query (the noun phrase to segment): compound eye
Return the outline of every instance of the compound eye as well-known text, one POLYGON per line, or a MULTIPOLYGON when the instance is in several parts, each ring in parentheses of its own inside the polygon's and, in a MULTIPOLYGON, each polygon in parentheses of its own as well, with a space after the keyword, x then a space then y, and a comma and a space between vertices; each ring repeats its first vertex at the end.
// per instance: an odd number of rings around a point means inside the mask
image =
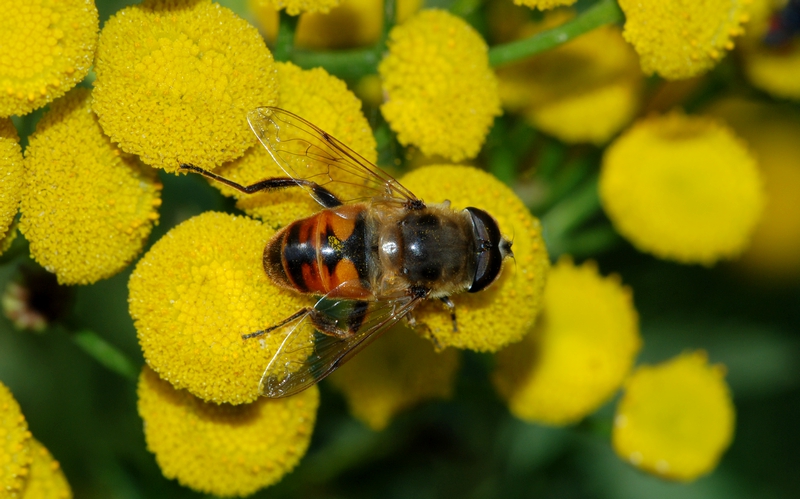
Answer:
POLYGON ((496 221, 485 211, 472 207, 465 208, 471 214, 474 235, 476 244, 476 258, 475 275, 472 284, 468 290, 470 292, 476 292, 484 289, 498 277, 502 267, 503 256, 500 250, 500 244, 503 239, 496 221))

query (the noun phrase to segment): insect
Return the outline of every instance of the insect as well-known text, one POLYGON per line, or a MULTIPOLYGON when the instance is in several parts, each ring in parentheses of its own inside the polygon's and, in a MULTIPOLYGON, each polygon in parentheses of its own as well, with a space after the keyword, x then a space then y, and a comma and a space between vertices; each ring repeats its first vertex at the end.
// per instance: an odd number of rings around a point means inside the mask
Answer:
POLYGON ((323 208, 318 213, 285 226, 267 243, 262 257, 265 272, 277 286, 320 297, 314 306, 303 308, 275 325, 243 336, 245 340, 280 330, 288 331, 266 369, 259 385, 261 395, 275 398, 293 395, 323 379, 398 321, 405 319, 412 327, 417 326, 413 313, 418 304, 437 298, 449 309, 453 327, 457 331, 455 306, 450 297, 456 293, 482 291, 499 277, 504 259, 512 255, 511 242, 502 235, 495 219, 485 211, 474 207, 454 212, 448 202, 428 205, 397 181, 326 132, 293 113, 275 107, 262 107, 248 113, 248 122, 262 144, 288 177, 269 178, 245 186, 192 165, 182 164, 180 170, 195 172, 246 193, 295 187, 304 188, 323 208), (360 194, 348 200, 338 196, 332 191, 336 187, 360 194), (311 337, 303 332, 309 323, 315 331, 311 337))

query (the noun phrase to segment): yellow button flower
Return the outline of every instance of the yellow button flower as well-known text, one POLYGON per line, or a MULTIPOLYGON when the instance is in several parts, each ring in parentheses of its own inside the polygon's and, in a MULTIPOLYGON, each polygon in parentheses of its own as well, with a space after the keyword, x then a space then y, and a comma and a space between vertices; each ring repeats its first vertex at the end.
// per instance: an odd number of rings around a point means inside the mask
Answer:
POLYGON ((33 458, 31 451, 31 434, 28 430, 28 425, 17 402, 8 388, 0 381, 0 489, 10 495, 7 497, 14 497, 23 490, 28 476, 33 458))
POLYGON ((351 412, 354 416, 376 431, 384 429, 396 414, 423 401, 436 398, 450 398, 460 360, 456 349, 447 349, 438 354, 431 343, 421 338, 404 326, 396 326, 329 377, 331 383, 343 392, 351 412))
MULTIPOLYGON (((383 26, 384 2, 380 0, 343 0, 340 4, 326 13, 318 12, 302 14, 298 22, 294 39, 296 47, 314 49, 340 49, 366 46, 378 42, 383 26)), ((265 34, 265 38, 273 43, 276 38, 278 25, 278 15, 272 0, 248 0, 249 5, 265 34)), ((397 0, 396 5, 396 22, 403 22, 421 7, 422 0, 397 0)))
POLYGON ((269 8, 273 10, 278 10, 285 9, 289 15, 295 16, 305 12, 313 13, 316 12, 327 13, 333 8, 339 5, 341 0, 250 0, 254 9, 261 10, 265 10, 269 8))
POLYGON ((728 98, 715 103, 707 112, 712 115, 723 119, 744 139, 757 156, 760 171, 764 180, 766 195, 764 212, 752 236, 752 242, 742 256, 741 263, 755 276, 772 280, 797 280, 800 276, 800 189, 800 166, 796 163, 800 155, 800 114, 785 106, 736 98, 728 98))
POLYGON ((314 426, 319 399, 318 389, 314 387, 295 396, 282 399, 260 399, 254 403, 235 406, 204 402, 185 391, 176 389, 145 367, 140 377, 138 388, 138 411, 144 422, 145 438, 149 450, 153 452, 165 477, 177 479, 179 483, 194 490, 222 497, 245 496, 277 482, 297 465, 307 449, 314 426))
POLYGON ((749 20, 748 7, 750 0, 711 0, 700 2, 693 0, 618 0, 626 18, 623 35, 634 47, 640 56, 642 69, 647 74, 656 73, 667 79, 685 79, 702 74, 714 66, 734 45, 734 38, 744 33, 743 24, 749 20))
POLYGON ((420 333, 432 335, 439 346, 451 346, 485 352, 494 352, 508 344, 519 341, 531 328, 542 305, 542 293, 549 268, 549 260, 542 236, 539 222, 509 188, 491 175, 476 168, 452 165, 437 165, 414 170, 399 181, 427 203, 439 203, 450 199, 452 209, 459 210, 470 206, 483 209, 496 218, 501 231, 507 237, 513 237, 515 261, 507 260, 497 281, 488 288, 476 293, 463 293, 451 297, 456 306, 458 331, 454 331, 451 317, 445 306, 434 299, 415 310, 416 321, 427 325, 431 329, 420 333))
POLYGON ((7 234, 11 233, 11 226, 18 212, 23 186, 23 159, 18 134, 11 120, 6 118, 0 118, 0 239, 5 239, 7 234))
POLYGON ((89 284, 117 273, 138 254, 158 217, 157 208, 160 204, 160 186, 152 169, 144 167, 132 156, 122 154, 103 133, 94 114, 90 110, 91 95, 87 89, 76 88, 54 103, 38 124, 25 152, 26 186, 22 196, 20 229, 30 243, 30 250, 34 259, 49 271, 56 274, 60 284, 89 284))
POLYGON ((280 321, 309 303, 298 293, 278 288, 266 275, 262 262, 263 251, 274 231, 257 221, 221 213, 207 212, 182 223, 163 236, 138 263, 129 281, 129 306, 146 362, 165 380, 207 401, 236 404, 255 401, 258 397, 259 381, 281 340, 279 333, 243 340, 241 335, 259 331, 280 321))
POLYGON ((23 115, 50 102, 63 95, 86 76, 92 64, 96 45, 99 22, 97 10, 93 0, 38 0, 22 2, 18 0, 0 0, 0 31, 3 41, 0 47, 0 116, 23 115))
POLYGON ((125 151, 137 155, 148 164, 173 172, 182 162, 210 169, 239 157, 257 141, 246 123, 246 112, 259 106, 275 104, 276 94, 273 59, 258 31, 229 10, 207 0, 147 0, 143 4, 125 8, 110 18, 102 30, 98 46, 93 110, 97 113, 104 131, 125 151))
POLYGON ((601 203, 617 231, 641 250, 660 257, 686 263, 712 264, 720 259, 735 257, 745 249, 761 214, 764 201, 762 183, 755 160, 740 139, 727 128, 713 119, 673 113, 665 116, 647 118, 637 123, 607 149, 603 161, 599 184, 601 203))
POLYGON ((768 46, 763 41, 768 31, 772 15, 779 9, 785 7, 786 0, 754 0, 751 9, 753 19, 749 25, 742 44, 742 61, 745 74, 753 85, 779 98, 800 99, 800 38, 795 36, 779 46, 768 46))
POLYGON ((534 330, 521 342, 508 347, 497 354, 497 368, 493 376, 493 381, 499 393, 508 402, 511 413, 523 420, 554 425, 564 425, 574 423, 596 410, 615 393, 630 370, 641 345, 637 314, 632 302, 630 290, 621 285, 617 276, 601 277, 594 264, 574 265, 571 260, 562 258, 550 273, 544 295, 544 304, 541 318, 534 330))
MULTIPOLYGON (((371 162, 375 162, 377 156, 375 140, 368 122, 361 112, 361 103, 347 87, 343 81, 330 75, 322 68, 303 70, 291 63, 277 63, 280 106, 304 118, 343 142, 371 162)), ((215 182, 211 183, 225 194, 237 198, 237 207, 251 215, 258 217, 277 229, 297 219, 312 215, 322 209, 303 189, 293 188, 249 195, 215 182)), ((246 185, 265 178, 287 176, 271 157, 265 148, 260 143, 238 160, 227 164, 216 170, 218 174, 242 184, 246 185)), ((354 196, 354 190, 342 184, 330 186, 331 190, 343 199, 354 196)))
POLYGON ((477 32, 460 18, 441 10, 424 10, 390 32, 389 51, 378 68, 388 100, 380 109, 402 145, 415 145, 427 156, 438 155, 456 161, 475 157, 479 152, 495 116, 501 114, 496 77, 488 65, 487 45, 477 32))
POLYGON ((515 5, 523 5, 531 8, 535 8, 541 10, 553 9, 553 8, 561 6, 569 6, 575 3, 578 0, 514 0, 515 5))
POLYGON ((30 473, 22 499, 71 499, 73 495, 68 482, 59 464, 42 444, 35 439, 31 439, 31 445, 32 462, 30 468, 30 473))
MULTIPOLYGON (((619 28, 605 25, 552 50, 498 70, 501 99, 507 108, 523 113, 533 126, 566 142, 591 142, 599 145, 606 142, 632 120, 638 109, 643 77, 635 53, 622 37, 619 28)), ((521 31, 524 36, 559 25, 574 16, 571 12, 562 10, 548 14, 541 23, 530 24, 521 31)))
POLYGON ((662 364, 638 368, 626 383, 624 396, 618 405, 612 437, 612 444, 618 455, 638 468, 662 477, 682 481, 691 481, 713 469, 733 438, 735 413, 729 389, 724 380, 725 368, 720 365, 709 365, 704 351, 684 354, 662 364))

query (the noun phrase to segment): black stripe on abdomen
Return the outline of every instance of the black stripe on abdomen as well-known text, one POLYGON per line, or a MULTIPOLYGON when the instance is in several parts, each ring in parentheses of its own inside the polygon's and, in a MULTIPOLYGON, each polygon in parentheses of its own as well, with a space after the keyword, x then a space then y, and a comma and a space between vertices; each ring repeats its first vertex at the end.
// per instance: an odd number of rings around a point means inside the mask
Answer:
POLYGON ((283 242, 283 264, 287 275, 297 289, 302 292, 309 292, 309 288, 303 276, 303 265, 311 265, 315 274, 317 270, 312 267, 316 265, 316 251, 310 240, 302 241, 300 238, 304 220, 293 223, 288 229, 283 242))

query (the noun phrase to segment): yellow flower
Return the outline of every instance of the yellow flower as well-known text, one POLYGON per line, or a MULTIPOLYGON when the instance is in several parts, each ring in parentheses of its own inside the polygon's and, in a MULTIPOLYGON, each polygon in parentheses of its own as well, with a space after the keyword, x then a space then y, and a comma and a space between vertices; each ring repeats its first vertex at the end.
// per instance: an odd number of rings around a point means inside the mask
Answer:
POLYGON ((128 264, 140 251, 158 217, 157 208, 160 204, 160 186, 151 168, 142 167, 134 157, 122 154, 103 133, 90 107, 91 95, 87 89, 76 88, 54 103, 38 124, 25 152, 26 186, 22 196, 20 229, 30 243, 30 250, 34 259, 48 270, 56 274, 60 284, 88 284, 115 274, 128 264))
POLYGON ((275 10, 285 9, 288 14, 294 16, 298 15, 304 12, 314 13, 315 12, 328 13, 333 8, 339 5, 341 0, 250 0, 254 10, 265 10, 268 8, 275 10))
POLYGON ((732 440, 735 416, 729 388, 724 380, 725 368, 720 365, 708 365, 705 352, 691 352, 655 366, 643 366, 637 369, 626 383, 624 396, 618 405, 612 437, 612 444, 618 455, 638 468, 662 477, 682 481, 691 481, 713 469, 732 440))
MULTIPOLYGON (((340 4, 326 13, 318 12, 302 14, 298 22, 295 37, 295 45, 300 48, 317 49, 340 49, 358 47, 374 44, 379 40, 383 26, 384 4, 383 0, 343 0, 340 4)), ((278 26, 278 14, 273 0, 247 0, 263 31, 267 40, 275 42, 278 26)), ((420 8, 423 0, 397 0, 396 5, 396 20, 399 24, 404 21, 420 8)))
POLYGON ((92 0, 39 0, 22 2, 18 0, 0 0, 0 31, 3 41, 0 47, 0 116, 23 115, 50 102, 63 95, 86 76, 92 64, 96 45, 99 22, 97 10, 92 0))
POLYGON ((723 119, 746 141, 757 157, 760 170, 764 180, 766 195, 764 212, 752 236, 752 242, 742 256, 741 262, 754 276, 775 280, 795 280, 800 278, 800 181, 800 166, 796 163, 800 155, 800 117, 798 113, 785 106, 735 98, 728 98, 714 104, 707 112, 712 115, 723 119))
POLYGON ((515 261, 507 260, 497 281, 481 292, 459 294, 451 297, 456 306, 458 330, 454 332, 450 313, 436 299, 424 304, 415 311, 416 320, 431 328, 428 332, 440 346, 451 346, 485 352, 494 352, 508 344, 519 341, 531 328, 542 305, 542 294, 549 267, 549 260, 542 236, 539 222, 509 188, 488 173, 471 167, 451 165, 436 165, 415 170, 399 180, 402 184, 428 203, 439 203, 450 199, 452 209, 459 210, 470 206, 483 209, 496 218, 501 231, 507 237, 513 237, 515 261))
POLYGON ((594 264, 574 265, 571 260, 562 258, 550 273, 545 291, 542 315, 536 327, 522 342, 510 346, 497 354, 497 368, 493 376, 494 383, 501 396, 507 400, 512 414, 523 420, 554 425, 564 425, 574 423, 596 410, 615 393, 630 370, 641 345, 637 314, 632 302, 630 290, 621 285, 617 276, 602 278, 594 264))
POLYGON ((642 69, 647 75, 656 73, 667 79, 682 79, 696 76, 712 68, 734 45, 733 38, 744 33, 743 24, 749 20, 748 8, 749 0, 711 0, 700 2, 693 0, 618 0, 626 18, 623 35, 634 47, 640 56, 642 69))
POLYGON ((420 338, 405 326, 396 326, 359 354, 347 364, 330 376, 331 383, 343 392, 353 415, 374 430, 383 430, 396 414, 423 401, 436 398, 450 398, 459 362, 458 352, 454 349, 446 349, 440 353, 436 352, 430 342, 420 338))
POLYGON ((73 495, 68 482, 59 464, 41 443, 32 438, 30 443, 32 458, 30 473, 25 490, 20 499, 71 499, 73 495))
POLYGON ((745 249, 761 213, 764 202, 762 183, 755 160, 740 139, 726 127, 711 118, 686 116, 678 112, 663 116, 647 118, 637 123, 613 143, 605 152, 599 183, 599 192, 602 204, 617 231, 642 251, 649 252, 659 257, 686 263, 712 264, 720 259, 735 257, 745 249))
POLYGON ((777 97, 793 99, 800 99, 800 39, 796 36, 777 47, 772 47, 765 44, 763 40, 769 28, 770 20, 773 13, 786 5, 786 0, 754 0, 751 10, 753 18, 749 26, 741 47, 744 72, 747 77, 754 86, 764 90, 777 97))
POLYGON ((282 399, 270 399, 262 398, 251 404, 235 406, 224 404, 207 403, 182 390, 178 390, 158 377, 155 372, 145 367, 140 377, 138 388, 138 411, 144 422, 145 438, 149 450, 153 452, 165 477, 177 479, 179 483, 198 491, 223 497, 249 495, 261 488, 277 483, 283 476, 294 468, 306 452, 314 426, 319 399, 318 389, 314 387, 295 396, 282 399))
MULTIPOLYGON (((591 142, 599 145, 606 142, 632 120, 638 109, 642 76, 635 53, 623 39, 617 27, 605 25, 552 50, 498 70, 500 95, 506 108, 522 112, 533 126, 566 142, 591 142)), ((570 11, 557 11, 547 15, 542 23, 530 25, 522 31, 525 36, 560 24, 573 16, 570 11)))
MULTIPOLYGON (((277 63, 280 106, 306 119, 346 144, 371 162, 375 162, 377 156, 375 140, 368 122, 361 112, 361 103, 348 89, 343 81, 330 75, 322 68, 303 70, 291 63, 277 63)), ((309 216, 319 211, 322 207, 302 189, 292 188, 248 195, 216 182, 211 183, 222 192, 237 199, 237 207, 251 215, 258 217, 277 229, 297 219, 309 216)), ((220 175, 246 185, 265 178, 287 176, 271 157, 265 148, 258 144, 238 160, 227 164, 215 171, 220 175)), ((341 184, 330 187, 334 193, 345 199, 351 190, 341 184)))
POLYGON ((456 161, 475 157, 479 152, 495 116, 501 114, 496 77, 488 65, 487 45, 477 32, 460 18, 441 10, 424 10, 391 31, 388 44, 389 52, 378 67, 388 101, 380 109, 402 145, 415 145, 427 156, 438 155, 456 161))
POLYGON ((514 0, 515 5, 523 5, 531 8, 535 8, 541 10, 553 9, 553 8, 561 6, 568 6, 573 4, 578 0, 514 0))
POLYGON ((278 333, 245 340, 242 335, 261 330, 278 322, 308 304, 298 293, 278 288, 266 275, 262 262, 263 251, 274 231, 254 220, 220 213, 208 212, 180 224, 159 240, 138 263, 129 281, 129 306, 146 361, 159 375, 179 389, 184 388, 196 396, 211 402, 239 404, 258 399, 259 380, 282 339, 278 333))
POLYGON ((3 497, 16 497, 24 488, 30 469, 33 458, 31 451, 31 434, 28 430, 28 425, 17 402, 8 388, 0 381, 0 489, 9 495, 3 497))
POLYGON ((0 239, 4 239, 6 235, 12 233, 10 229, 18 211, 23 188, 23 160, 17 132, 11 120, 6 118, 0 118, 0 239))
POLYGON ((246 123, 246 112, 259 106, 275 104, 276 94, 273 59, 258 31, 229 10, 207 0, 152 0, 122 10, 110 18, 101 32, 98 48, 93 110, 97 113, 104 131, 126 152, 139 155, 143 162, 172 172, 183 162, 210 169, 239 157, 257 141, 246 123))

